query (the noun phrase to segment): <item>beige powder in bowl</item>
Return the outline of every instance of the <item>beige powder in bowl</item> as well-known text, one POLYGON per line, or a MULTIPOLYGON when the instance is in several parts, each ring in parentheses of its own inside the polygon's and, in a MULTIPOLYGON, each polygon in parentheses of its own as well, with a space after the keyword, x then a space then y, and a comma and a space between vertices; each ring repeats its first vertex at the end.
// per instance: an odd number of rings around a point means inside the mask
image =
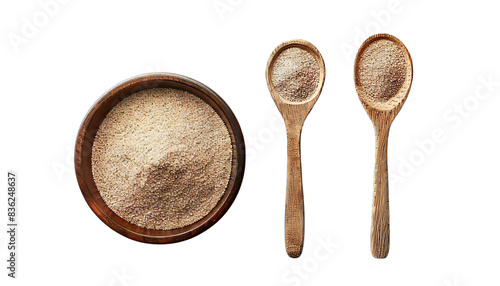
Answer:
POLYGON ((386 102, 396 95, 404 84, 406 78, 408 62, 405 53, 404 47, 393 41, 385 39, 379 39, 367 46, 360 57, 359 61, 357 74, 359 74, 358 84, 362 87, 366 95, 375 102, 386 102))
POLYGON ((216 205, 225 192, 231 174, 232 154, 232 143, 227 127, 212 107, 196 96, 186 91, 167 88, 159 88, 140 91, 125 98, 112 109, 101 124, 94 140, 92 151, 92 171, 95 183, 104 201, 110 209, 122 218, 141 227, 158 230, 175 229, 189 225, 205 217, 216 205))
POLYGON ((271 81, 274 89, 280 97, 292 102, 300 102, 309 99, 315 92, 320 80, 320 70, 319 63, 311 53, 301 48, 295 47, 290 47, 280 53, 275 60, 271 72, 271 81))

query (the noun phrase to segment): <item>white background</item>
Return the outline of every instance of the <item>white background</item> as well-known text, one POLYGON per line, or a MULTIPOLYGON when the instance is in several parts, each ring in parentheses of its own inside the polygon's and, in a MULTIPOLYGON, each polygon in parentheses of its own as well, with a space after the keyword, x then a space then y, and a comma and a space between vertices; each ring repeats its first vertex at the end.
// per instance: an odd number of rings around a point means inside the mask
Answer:
MULTIPOLYGON (((5 230, 0 233, 1 285, 16 285, 284 285, 499 285, 500 247, 499 137, 500 49, 498 6, 492 1, 471 2, 415 0, 347 1, 262 1, 232 0, 183 1, 69 1, 49 7, 50 16, 38 1, 4 1, 0 4, 1 156, 2 183, 9 169, 19 173, 19 264, 17 281, 7 277, 4 265, 7 255, 5 230), (150 71, 173 72, 191 77, 213 88, 229 105, 239 120, 246 140, 248 161, 241 191, 227 214, 208 231, 188 241, 170 245, 148 245, 124 238, 103 224, 87 206, 77 184, 72 163, 74 143, 79 126, 88 109, 107 89, 130 77, 150 71), (374 260, 369 249, 374 158, 374 133, 369 119, 358 100, 353 81, 353 59, 363 39, 379 31, 393 34, 406 45, 414 62, 414 80, 408 99, 392 126, 389 145, 389 168, 391 175, 391 248, 388 259, 374 260), (326 79, 323 92, 306 121, 302 139, 303 174, 306 216, 306 235, 303 256, 294 260, 286 255, 284 244, 284 216, 286 169, 286 138, 281 118, 269 94, 265 79, 265 67, 271 51, 282 42, 298 38, 308 40, 320 50, 326 63, 326 79), (27 20, 37 30, 26 31, 27 20)), ((6 221, 5 194, 0 205, 0 221, 6 221)))

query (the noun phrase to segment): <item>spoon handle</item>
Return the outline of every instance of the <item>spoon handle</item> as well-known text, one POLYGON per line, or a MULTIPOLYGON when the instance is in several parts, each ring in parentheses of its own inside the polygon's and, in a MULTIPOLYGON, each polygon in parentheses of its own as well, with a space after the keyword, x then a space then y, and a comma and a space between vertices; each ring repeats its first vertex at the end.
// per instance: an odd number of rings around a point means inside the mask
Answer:
POLYGON ((303 191, 302 182, 301 161, 300 144, 301 128, 294 128, 294 130, 288 130, 287 135, 288 156, 287 171, 287 186, 286 197, 285 220, 285 242, 287 253, 290 257, 295 258, 300 256, 303 248, 304 238, 304 212, 303 191))
POLYGON ((387 157, 387 148, 389 129, 389 125, 382 124, 383 126, 376 128, 376 154, 375 165, 374 188, 373 208, 372 213, 371 244, 371 249, 373 257, 378 258, 386 258, 389 252, 390 236, 389 211, 389 197, 387 157))

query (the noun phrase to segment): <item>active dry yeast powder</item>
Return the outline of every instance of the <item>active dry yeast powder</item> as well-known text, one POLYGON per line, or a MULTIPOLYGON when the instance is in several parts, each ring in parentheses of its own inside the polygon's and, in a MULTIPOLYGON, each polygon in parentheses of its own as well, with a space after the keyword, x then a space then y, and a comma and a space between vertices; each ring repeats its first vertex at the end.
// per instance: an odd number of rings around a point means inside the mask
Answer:
POLYGON ((157 88, 140 91, 125 98, 112 109, 101 124, 94 140, 92 151, 92 171, 95 183, 105 203, 120 217, 132 223, 145 228, 161 230, 174 229, 189 225, 206 216, 216 205, 224 193, 230 177, 232 160, 232 142, 226 125, 211 106, 202 100, 189 92, 176 89, 157 88))
POLYGON ((313 55, 304 49, 296 47, 291 47, 281 52, 277 57, 272 67, 271 74, 271 81, 274 89, 280 97, 293 102, 300 102, 309 99, 315 92, 320 79, 320 68, 319 64, 313 55))

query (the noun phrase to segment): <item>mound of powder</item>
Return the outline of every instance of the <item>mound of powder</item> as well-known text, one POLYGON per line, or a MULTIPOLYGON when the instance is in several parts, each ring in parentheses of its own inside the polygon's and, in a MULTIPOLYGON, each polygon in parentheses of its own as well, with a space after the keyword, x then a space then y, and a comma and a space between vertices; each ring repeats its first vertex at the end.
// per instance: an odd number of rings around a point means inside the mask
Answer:
POLYGON ((161 230, 174 229, 189 225, 205 217, 216 205, 225 192, 231 174, 232 152, 232 143, 227 127, 212 107, 199 98, 185 91, 174 89, 157 88, 140 91, 124 99, 111 110, 101 124, 95 138, 92 150, 92 171, 95 183, 105 203, 120 217, 132 223, 145 228, 161 230))
POLYGON ((407 72, 407 65, 408 65, 403 47, 393 41, 385 39, 380 39, 367 46, 360 57, 358 67, 359 83, 364 90, 367 96, 372 100, 376 102, 385 102, 395 96, 401 88, 405 81, 407 72))
POLYGON ((291 47, 281 52, 275 60, 271 72, 271 81, 274 89, 280 97, 293 102, 300 102, 309 99, 314 93, 319 83, 320 77, 320 67, 314 56, 306 50, 296 47, 291 47))

